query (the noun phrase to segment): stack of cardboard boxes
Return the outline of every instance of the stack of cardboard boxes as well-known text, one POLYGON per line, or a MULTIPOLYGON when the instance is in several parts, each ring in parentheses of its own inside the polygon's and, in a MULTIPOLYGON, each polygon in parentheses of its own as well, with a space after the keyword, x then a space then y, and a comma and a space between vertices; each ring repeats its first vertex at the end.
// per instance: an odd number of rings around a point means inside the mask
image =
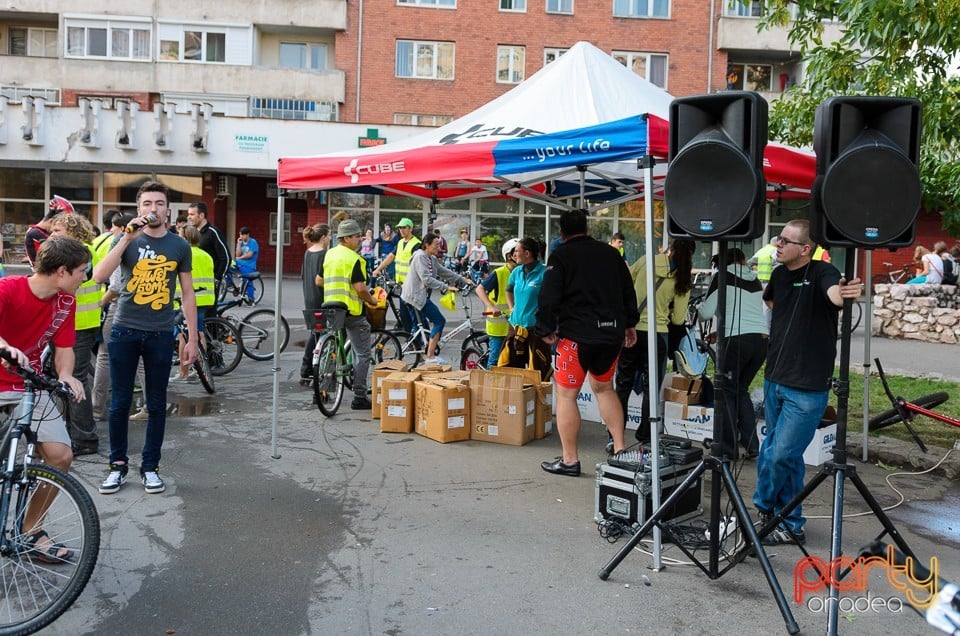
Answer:
MULTIPOLYGON (((662 387, 664 430, 667 435, 698 441, 713 438, 714 418, 714 408, 701 405, 701 380, 693 380, 679 374, 668 374, 662 387)), ((809 465, 820 465, 830 458, 836 435, 836 413, 829 406, 817 433, 804 452, 804 462, 809 465)), ((766 424, 760 421, 757 432, 761 443, 766 436, 766 424)))
POLYGON ((380 431, 387 433, 416 433, 442 443, 461 441, 469 439, 519 446, 549 435, 553 428, 552 401, 552 384, 541 382, 539 372, 519 369, 499 368, 491 370, 453 371, 447 365, 424 365, 411 370, 401 361, 389 361, 379 365, 373 370, 372 403, 372 418, 380 420, 380 431))

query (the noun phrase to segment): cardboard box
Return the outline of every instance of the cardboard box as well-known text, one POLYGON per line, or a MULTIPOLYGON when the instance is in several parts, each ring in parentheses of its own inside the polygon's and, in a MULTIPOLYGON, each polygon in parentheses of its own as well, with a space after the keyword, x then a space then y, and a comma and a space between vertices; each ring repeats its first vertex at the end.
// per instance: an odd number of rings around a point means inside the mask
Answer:
POLYGON ((713 438, 714 409, 700 406, 694 406, 668 401, 663 404, 663 412, 664 432, 668 435, 696 441, 713 438))
POLYGON ((535 386, 537 402, 536 406, 535 429, 534 439, 542 439, 553 432, 553 382, 543 382, 540 372, 536 370, 507 367, 492 367, 489 372, 520 377, 525 385, 529 384, 535 386))
POLYGON ((471 400, 471 424, 470 439, 519 446, 525 445, 534 438, 536 415, 536 390, 534 386, 524 385, 522 378, 516 375, 498 374, 480 370, 472 370, 470 384, 471 400))
MULTIPOLYGON (((835 420, 823 419, 820 424, 813 439, 803 453, 804 464, 817 467, 832 458, 832 450, 836 442, 837 426, 835 420)), ((767 435, 765 422, 761 419, 757 426, 757 434, 761 444, 767 435)))
POLYGON ((701 379, 692 380, 680 374, 668 374, 665 378, 662 394, 663 400, 677 403, 691 405, 700 403, 701 379))
POLYGON ((452 370, 450 371, 426 374, 422 374, 422 377, 434 379, 453 380, 465 385, 469 385, 470 375, 470 370, 452 370))
POLYGON ((381 384, 384 378, 396 371, 409 371, 409 364, 401 360, 387 360, 377 365, 372 372, 371 400, 372 406, 372 410, 371 415, 373 419, 380 419, 381 404, 380 397, 381 384))
POLYGON ((420 378, 420 374, 416 372, 394 372, 383 379, 381 386, 381 417, 380 432, 410 433, 414 432, 414 382, 420 378))
POLYGON ((536 393, 537 401, 534 438, 538 440, 548 436, 552 434, 554 426, 553 411, 553 386, 552 382, 541 382, 536 393))
POLYGON ((470 439, 470 410, 471 396, 469 386, 456 380, 429 378, 415 382, 415 430, 419 434, 442 443, 461 441, 470 439))
POLYGON ((416 371, 420 372, 423 375, 427 375, 439 373, 444 373, 452 371, 452 366, 448 364, 430 363, 428 364, 424 363, 416 366, 416 371))

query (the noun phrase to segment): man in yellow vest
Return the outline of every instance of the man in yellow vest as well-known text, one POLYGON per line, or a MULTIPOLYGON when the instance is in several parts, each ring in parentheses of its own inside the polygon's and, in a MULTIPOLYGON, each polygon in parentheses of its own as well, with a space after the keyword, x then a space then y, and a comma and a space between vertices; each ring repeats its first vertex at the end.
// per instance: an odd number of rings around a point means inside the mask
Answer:
MULTIPOLYGON (((205 309, 213 307, 216 303, 214 263, 213 258, 199 246, 201 236, 200 232, 195 226, 185 225, 178 232, 191 246, 193 272, 193 288, 195 293, 197 309, 197 330, 202 342, 205 344, 203 325, 205 314, 205 309)), ((170 378, 170 382, 184 381, 191 377, 189 373, 190 368, 181 361, 180 370, 170 378)), ((180 333, 178 346, 181 357, 185 343, 184 334, 180 333)), ((177 294, 181 293, 178 280, 177 287, 177 294)))
MULTIPOLYGON (((100 333, 100 299, 103 293, 102 287, 88 276, 75 293, 76 302, 75 313, 74 376, 82 382, 84 387, 84 398, 80 401, 67 403, 66 414, 67 433, 70 437, 74 456, 98 453, 99 442, 92 410, 90 373, 92 369, 92 352, 100 333)), ((98 260, 91 243, 97 237, 94 228, 80 213, 60 213, 50 220, 51 234, 70 236, 82 242, 90 254, 92 271, 98 260)))
MULTIPOLYGON (((416 250, 421 248, 421 240, 414 235, 413 229, 414 225, 411 219, 405 217, 396 225, 401 235, 395 253, 389 254, 373 272, 373 277, 377 276, 392 263, 396 260, 396 282, 401 284, 405 281, 413 254, 416 250)), ((405 302, 400 300, 400 313, 403 329, 409 333, 413 333, 414 327, 415 315, 413 311, 405 302)))
POLYGON ((489 344, 488 367, 496 366, 510 326, 507 317, 509 306, 507 298, 507 284, 511 272, 517 264, 512 254, 519 241, 516 237, 504 243, 502 250, 504 265, 496 269, 476 287, 476 292, 486 308, 488 314, 486 322, 486 332, 489 337, 489 344))
POLYGON ((337 246, 327 251, 324 256, 322 266, 322 277, 325 307, 334 303, 347 309, 348 313, 344 326, 354 353, 353 382, 354 397, 351 406, 354 410, 370 410, 372 405, 367 395, 367 374, 369 369, 371 345, 370 326, 364 314, 364 303, 375 305, 376 301, 368 290, 365 262, 358 252, 361 241, 361 228, 355 220, 348 219, 339 223, 337 231, 337 246))

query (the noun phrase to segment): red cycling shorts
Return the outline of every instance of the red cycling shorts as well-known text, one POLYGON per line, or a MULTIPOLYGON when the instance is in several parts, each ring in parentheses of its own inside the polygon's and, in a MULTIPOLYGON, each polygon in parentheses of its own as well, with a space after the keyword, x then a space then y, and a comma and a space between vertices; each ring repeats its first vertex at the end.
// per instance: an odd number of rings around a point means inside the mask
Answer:
POLYGON ((565 388, 577 389, 581 387, 588 372, 597 380, 601 382, 608 382, 612 380, 615 372, 621 348, 621 344, 582 344, 566 339, 560 339, 557 344, 554 368, 554 376, 558 385, 565 388))

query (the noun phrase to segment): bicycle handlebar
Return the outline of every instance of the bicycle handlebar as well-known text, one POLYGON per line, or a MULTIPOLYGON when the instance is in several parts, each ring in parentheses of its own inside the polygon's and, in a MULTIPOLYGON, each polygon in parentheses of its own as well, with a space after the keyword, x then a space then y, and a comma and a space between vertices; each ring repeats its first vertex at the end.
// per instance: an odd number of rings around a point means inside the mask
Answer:
POLYGON ((51 376, 36 373, 32 368, 19 365, 8 351, 4 349, 0 349, 0 357, 11 365, 12 369, 21 377, 30 382, 36 387, 56 394, 68 398, 73 397, 73 393, 69 386, 62 382, 58 379, 51 376))

